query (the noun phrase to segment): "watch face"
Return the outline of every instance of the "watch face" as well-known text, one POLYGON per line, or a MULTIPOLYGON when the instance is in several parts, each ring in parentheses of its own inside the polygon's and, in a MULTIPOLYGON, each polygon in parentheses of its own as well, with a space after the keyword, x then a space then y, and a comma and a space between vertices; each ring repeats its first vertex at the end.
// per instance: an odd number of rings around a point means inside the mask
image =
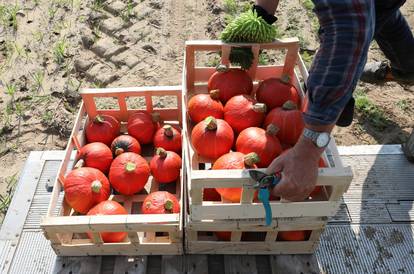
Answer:
POLYGON ((324 132, 325 133, 321 133, 318 137, 316 141, 317 146, 321 148, 327 146, 330 140, 330 138, 329 134, 324 132))

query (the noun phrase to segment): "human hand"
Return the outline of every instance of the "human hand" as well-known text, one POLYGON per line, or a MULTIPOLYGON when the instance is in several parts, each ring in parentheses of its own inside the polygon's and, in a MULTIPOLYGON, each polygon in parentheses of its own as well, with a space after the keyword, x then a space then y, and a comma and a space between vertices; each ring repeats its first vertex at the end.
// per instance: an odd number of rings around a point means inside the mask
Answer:
POLYGON ((272 193, 275 196, 291 201, 302 201, 306 199, 315 187, 318 173, 318 162, 323 149, 316 148, 312 142, 302 137, 295 146, 286 153, 276 158, 268 167, 266 171, 267 174, 273 174, 278 172, 282 173, 281 181, 273 188, 272 193))

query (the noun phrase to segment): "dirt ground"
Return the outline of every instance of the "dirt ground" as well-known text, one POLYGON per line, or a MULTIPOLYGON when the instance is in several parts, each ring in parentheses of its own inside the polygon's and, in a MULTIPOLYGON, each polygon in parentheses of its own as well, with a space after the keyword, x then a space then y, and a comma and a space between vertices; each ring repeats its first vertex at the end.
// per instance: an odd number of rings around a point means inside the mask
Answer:
MULTIPOLYGON (((223 28, 227 17, 242 10, 248 1, 216 0, 199 1, 187 0, 86 0, 34 0, 26 1, 4 0, 0 3, 0 205, 2 209, 24 163, 30 151, 41 150, 64 149, 80 99, 78 93, 80 87, 109 87, 180 84, 185 39, 216 39, 223 28)), ((414 87, 405 86, 395 83, 380 85, 358 84, 358 94, 369 101, 368 106, 364 105, 358 110, 353 125, 347 128, 335 129, 334 135, 339 145, 401 143, 406 139, 414 124, 414 87)), ((282 37, 298 36, 301 41, 301 51, 308 64, 318 47, 316 32, 317 22, 309 6, 309 0, 281 1, 279 9, 277 27, 282 37)), ((410 24, 414 28, 414 1, 408 1, 402 10, 410 24)), ((382 54, 374 42, 369 52, 369 60, 383 60, 382 54)), ((275 58, 268 56, 268 61, 275 58)))

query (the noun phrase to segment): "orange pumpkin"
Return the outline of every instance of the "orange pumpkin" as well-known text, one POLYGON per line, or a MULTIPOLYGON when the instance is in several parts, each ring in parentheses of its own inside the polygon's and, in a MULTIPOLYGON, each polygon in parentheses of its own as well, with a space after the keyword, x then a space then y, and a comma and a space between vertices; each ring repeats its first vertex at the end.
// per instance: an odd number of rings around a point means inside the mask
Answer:
POLYGON ((204 120, 197 124, 193 129, 191 135, 191 139, 193 146, 194 150, 200 155, 213 160, 230 151, 233 145, 234 139, 234 134, 232 128, 223 120, 219 119, 209 116, 204 120))
POLYGON ((120 134, 120 124, 118 120, 112 116, 103 114, 101 115, 97 115, 94 119, 90 119, 87 124, 85 129, 85 133, 88 143, 97 142, 101 142, 110 147, 112 140, 120 134))
POLYGON ((253 81, 245 70, 240 69, 236 68, 229 68, 224 65, 219 65, 216 72, 212 74, 208 81, 208 90, 219 90, 219 95, 220 101, 224 104, 231 98, 237 95, 244 94, 248 95, 251 94, 253 87, 253 81))
POLYGON ((64 183, 65 199, 68 204, 76 211, 85 215, 92 207, 100 202, 108 199, 110 194, 110 185, 108 180, 104 174, 98 169, 87 167, 83 167, 72 170, 65 178, 64 183))
POLYGON ((152 142, 154 134, 158 126, 159 116, 158 114, 150 114, 146 111, 139 111, 134 113, 129 117, 127 125, 128 134, 137 139, 140 144, 148 144, 152 142))
POLYGON ((144 200, 142 206, 142 210, 141 208, 143 214, 158 214, 179 213, 180 211, 180 205, 178 199, 172 194, 166 191, 157 191, 149 194, 144 200))
POLYGON ((273 124, 269 124, 266 130, 256 127, 251 127, 244 130, 240 133, 236 141, 236 150, 245 154, 252 152, 258 153, 260 160, 257 164, 258 167, 265 168, 279 155, 281 154, 282 150, 281 144, 276 136, 278 130, 273 124))
MULTIPOLYGON (((121 205, 117 201, 108 200, 102 202, 98 204, 89 211, 87 215, 91 216, 96 215, 124 215, 128 214, 127 210, 121 205)), ((127 232, 102 232, 100 233, 102 240, 106 243, 110 243, 123 242, 127 235, 127 232)), ((91 233, 87 233, 89 238, 91 239, 93 238, 91 233)))
POLYGON ((131 136, 127 135, 120 135, 114 139, 111 145, 111 150, 114 156, 115 157, 125 152, 133 152, 139 154, 141 154, 141 147, 139 143, 136 139, 131 136))
POLYGON ((260 127, 265 117, 266 111, 266 105, 259 103, 253 98, 247 95, 238 95, 231 98, 226 104, 224 108, 224 119, 233 129, 237 133, 249 127, 260 127))
POLYGON ((304 241, 308 239, 311 231, 303 230, 299 230, 301 231, 279 231, 277 237, 277 241, 304 241))
POLYGON ((209 116, 212 116, 217 119, 223 119, 223 106, 219 99, 219 90, 212 90, 207 94, 198 94, 192 97, 191 98, 188 103, 188 113, 191 119, 195 124, 200 122, 209 116))
POLYGON ((146 160, 141 156, 135 153, 131 152, 127 152, 121 154, 115 158, 111 165, 109 172, 109 179, 112 186, 115 190, 122 194, 127 195, 132 195, 142 190, 145 186, 149 177, 150 173, 150 169, 148 164, 146 160))
POLYGON ((182 164, 181 157, 176 153, 172 151, 167 151, 162 148, 157 148, 154 156, 150 162, 150 166, 151 172, 155 179, 160 183, 168 183, 175 182, 180 176, 180 172, 182 164))
POLYGON ((88 167, 96 168, 103 172, 103 173, 107 173, 111 164, 112 160, 113 160, 112 153, 108 146, 103 143, 98 142, 95 142, 84 145, 80 150, 79 153, 79 158, 84 160, 85 166, 88 167))
POLYGON ((258 102, 266 104, 269 110, 278 107, 282 107, 285 102, 289 100, 294 102, 295 104, 300 105, 300 99, 299 94, 297 90, 294 86, 290 84, 285 79, 271 78, 266 79, 260 82, 256 92, 256 98, 258 102))
POLYGON ((181 133, 176 129, 170 125, 164 125, 164 126, 158 129, 155 134, 153 140, 154 147, 160 147, 165 149, 166 150, 175 152, 179 154, 181 154, 182 144, 181 133))
MULTIPOLYGON (((242 153, 238 152, 231 152, 226 154, 225 154, 219 158, 215 161, 212 168, 213 170, 228 169, 240 169, 257 168, 256 163, 260 161, 260 160, 257 154, 253 152, 246 155, 242 153)), ((240 202, 242 192, 242 188, 216 188, 216 190, 223 198, 223 199, 227 200, 231 202, 240 202)))
POLYGON ((282 108, 276 108, 270 111, 267 115, 264 124, 266 128, 271 123, 279 128, 277 135, 281 143, 284 143, 292 145, 296 144, 296 143, 301 135, 304 128, 304 123, 301 111, 296 109, 296 105, 291 101, 289 101, 284 104, 282 108))

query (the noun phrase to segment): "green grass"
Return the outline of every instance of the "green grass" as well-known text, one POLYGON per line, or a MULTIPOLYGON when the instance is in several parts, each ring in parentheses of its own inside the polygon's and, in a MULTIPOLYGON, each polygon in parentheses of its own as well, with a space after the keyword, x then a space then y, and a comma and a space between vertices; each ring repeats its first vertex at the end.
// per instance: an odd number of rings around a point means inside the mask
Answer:
POLYGON ((378 130, 382 130, 386 128, 389 124, 388 120, 385 116, 385 114, 378 106, 373 103, 363 91, 357 90, 354 95, 355 101, 355 107, 360 114, 373 126, 378 130))
POLYGON ((135 16, 135 13, 133 9, 133 2, 130 0, 127 4, 125 9, 122 11, 120 15, 122 19, 126 22, 129 22, 131 18, 135 16))
POLYGON ((62 40, 57 41, 54 46, 53 49, 53 54, 55 62, 60 65, 61 64, 64 62, 66 55, 67 48, 67 44, 65 39, 60 39, 62 40))
POLYGON ((270 56, 265 52, 261 52, 259 55, 259 59, 258 61, 259 65, 269 65, 270 61, 270 56))
POLYGON ((2 183, 7 185, 7 189, 5 194, 0 194, 0 214, 4 217, 6 214, 12 199, 17 182, 18 176, 17 178, 17 174, 15 174, 11 176, 6 178, 2 183))
POLYGON ((103 10, 104 2, 106 0, 93 0, 92 2, 91 9, 97 11, 101 11, 103 10))
POLYGON ((3 26, 7 27, 11 27, 16 31, 18 27, 17 17, 17 13, 21 10, 17 3, 14 5, 0 5, 0 22, 3 26))
POLYGON ((11 84, 7 83, 6 86, 5 90, 4 90, 7 95, 11 97, 11 102, 15 101, 14 100, 14 96, 16 92, 16 86, 13 84, 11 84))
POLYGON ((38 92, 42 89, 44 77, 44 72, 42 70, 38 70, 40 71, 37 71, 31 75, 34 82, 34 87, 33 91, 37 93, 38 92))
POLYGON ((409 112, 410 109, 412 109, 412 107, 409 100, 407 99, 403 99, 401 100, 400 100, 396 103, 397 107, 401 109, 401 110, 405 112, 409 112))
POLYGON ((230 13, 228 14, 234 15, 238 13, 238 6, 236 2, 236 0, 224 0, 224 2, 223 4, 225 12, 230 13))
POLYGON ((303 51, 301 54, 301 56, 304 62, 308 68, 311 66, 314 56, 314 55, 309 54, 308 51, 303 51))

